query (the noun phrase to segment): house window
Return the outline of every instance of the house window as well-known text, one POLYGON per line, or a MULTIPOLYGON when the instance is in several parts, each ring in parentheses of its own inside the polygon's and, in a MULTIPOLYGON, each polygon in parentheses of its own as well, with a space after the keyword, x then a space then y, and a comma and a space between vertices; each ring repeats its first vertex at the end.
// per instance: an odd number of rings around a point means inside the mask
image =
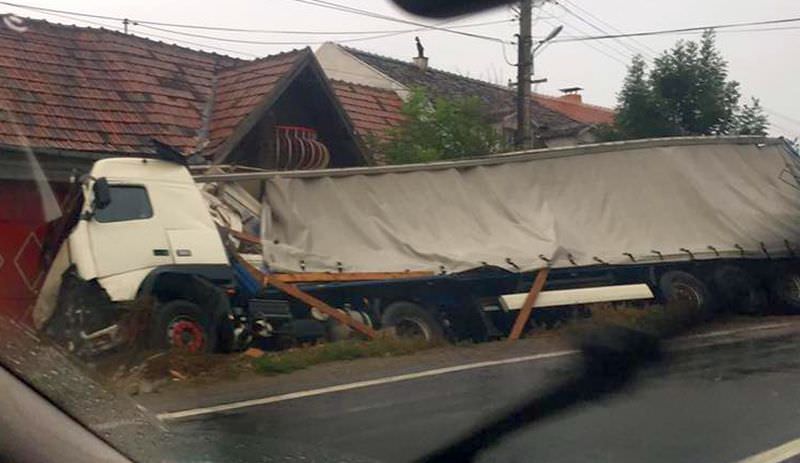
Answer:
POLYGON ((109 188, 111 201, 105 208, 96 210, 94 216, 97 221, 103 223, 145 219, 153 217, 153 213, 151 204, 145 188, 141 186, 133 186, 111 185, 109 188))

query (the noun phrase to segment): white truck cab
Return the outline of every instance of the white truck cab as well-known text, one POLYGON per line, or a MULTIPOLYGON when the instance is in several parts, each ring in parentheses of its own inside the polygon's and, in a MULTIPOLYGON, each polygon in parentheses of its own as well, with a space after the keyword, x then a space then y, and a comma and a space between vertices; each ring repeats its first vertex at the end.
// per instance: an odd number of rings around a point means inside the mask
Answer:
MULTIPOLYGON (((34 319, 38 327, 49 327, 49 331, 76 350, 83 344, 87 351, 103 350, 126 340, 125 331, 119 322, 123 312, 137 301, 146 301, 152 307, 150 340, 161 347, 178 344, 187 344, 196 349, 207 350, 217 345, 219 328, 230 311, 223 286, 232 283, 230 264, 220 235, 209 213, 207 205, 186 167, 180 164, 158 159, 132 157, 104 159, 96 162, 89 173, 80 180, 83 197, 78 220, 58 252, 46 278, 34 312, 34 319)), ((138 337, 141 332, 126 337, 138 337)))
POLYGON ((69 238, 69 251, 78 273, 85 280, 95 279, 105 289, 112 301, 122 301, 134 299, 142 282, 154 269, 165 266, 186 265, 227 265, 228 261, 220 236, 208 212, 208 208, 186 167, 166 161, 142 158, 113 158, 97 161, 84 184, 84 201, 81 220, 69 238), (102 178, 107 185, 108 202, 100 207, 95 197, 98 183, 102 178))

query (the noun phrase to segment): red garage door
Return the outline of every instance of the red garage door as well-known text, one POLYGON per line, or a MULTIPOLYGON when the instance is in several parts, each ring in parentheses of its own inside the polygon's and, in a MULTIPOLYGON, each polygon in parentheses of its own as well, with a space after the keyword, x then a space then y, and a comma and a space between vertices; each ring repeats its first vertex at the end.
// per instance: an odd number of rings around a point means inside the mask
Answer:
POLYGON ((42 244, 48 225, 44 220, 42 197, 34 181, 1 180, 0 185, 0 313, 26 323, 31 323, 31 310, 45 273, 42 256, 42 244))

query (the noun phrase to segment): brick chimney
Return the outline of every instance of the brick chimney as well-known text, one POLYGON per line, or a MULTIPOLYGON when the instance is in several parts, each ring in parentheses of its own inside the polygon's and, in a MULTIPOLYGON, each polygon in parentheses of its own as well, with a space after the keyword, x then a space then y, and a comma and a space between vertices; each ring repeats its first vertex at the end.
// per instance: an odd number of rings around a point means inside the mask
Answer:
POLYGON ((582 103, 582 97, 580 93, 584 88, 578 87, 568 87, 559 89, 562 93, 562 96, 560 96, 560 99, 574 103, 578 104, 582 103))

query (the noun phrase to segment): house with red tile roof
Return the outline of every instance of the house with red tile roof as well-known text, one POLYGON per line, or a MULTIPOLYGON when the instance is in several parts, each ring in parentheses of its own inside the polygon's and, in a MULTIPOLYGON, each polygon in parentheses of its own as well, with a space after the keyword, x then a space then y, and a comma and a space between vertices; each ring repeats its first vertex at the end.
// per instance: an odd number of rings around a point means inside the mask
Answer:
POLYGON ((579 122, 596 125, 613 123, 615 113, 612 109, 596 105, 584 103, 579 92, 582 89, 576 87, 562 89, 562 95, 558 97, 536 93, 532 94, 532 98, 538 103, 550 109, 561 113, 579 122))
MULTIPOLYGON (((254 60, 245 60, 168 44, 110 30, 61 25, 30 19, 24 21, 24 31, 0 27, 0 150, 4 151, 3 164, 14 158, 7 153, 30 151, 65 172, 99 157, 123 155, 144 155, 154 153, 158 142, 197 162, 234 164, 277 169, 352 166, 370 163, 370 158, 348 114, 337 99, 333 88, 310 49, 295 50, 254 60)), ((364 129, 374 122, 356 110, 357 121, 364 129)), ((355 97, 347 101, 358 107, 355 97)))
POLYGON ((245 60, 191 49, 108 30, 68 26, 27 19, 13 29, 0 22, 0 281, 0 312, 26 321, 43 279, 42 249, 63 208, 70 177, 87 171, 96 159, 114 156, 147 156, 164 152, 185 157, 189 162, 242 165, 273 169, 301 169, 363 165, 372 162, 358 131, 373 130, 377 121, 370 116, 398 102, 367 92, 351 92, 348 85, 331 84, 310 49, 295 50, 254 60, 245 60), (334 89, 349 106, 347 110, 339 102, 334 89))
MULTIPOLYGON (((433 96, 451 98, 478 97, 491 111, 491 117, 498 131, 502 131, 507 138, 511 139, 516 128, 515 107, 515 91, 506 87, 432 68, 427 65, 427 58, 404 61, 329 42, 324 44, 315 52, 319 61, 329 78, 336 82, 337 89, 346 83, 350 85, 349 99, 353 98, 354 91, 369 99, 380 93, 382 100, 389 100, 394 93, 401 102, 412 88, 423 88, 433 96)), ((593 130, 595 126, 613 121, 614 112, 610 109, 583 103, 578 94, 571 92, 561 97, 533 94, 529 106, 537 146, 562 146, 595 141, 593 130)), ((362 128, 359 132, 369 132, 372 136, 385 137, 386 130, 395 125, 395 121, 384 110, 366 113, 369 109, 365 106, 358 109, 363 116, 370 116, 370 125, 362 128)))

